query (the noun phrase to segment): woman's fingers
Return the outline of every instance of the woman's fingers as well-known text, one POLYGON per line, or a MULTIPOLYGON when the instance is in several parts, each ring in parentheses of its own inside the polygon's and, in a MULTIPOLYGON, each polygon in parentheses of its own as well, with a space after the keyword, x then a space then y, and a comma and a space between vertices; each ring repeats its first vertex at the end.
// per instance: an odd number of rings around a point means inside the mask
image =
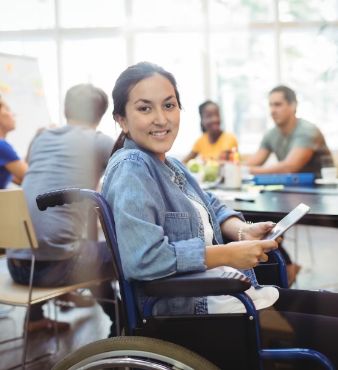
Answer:
POLYGON ((277 238, 276 241, 278 244, 281 244, 283 240, 283 237, 281 236, 277 238))
POLYGON ((258 263, 263 262, 267 262, 269 258, 267 254, 265 254, 272 250, 277 248, 278 246, 278 245, 275 241, 267 240, 265 241, 261 241, 262 243, 259 247, 259 254, 257 260, 258 263))
POLYGON ((278 243, 276 241, 272 240, 262 240, 261 243, 263 251, 264 252, 268 252, 274 249, 277 249, 278 247, 278 243))
POLYGON ((225 250, 229 258, 229 266, 236 268, 250 268, 255 266, 261 262, 265 262, 268 260, 268 256, 266 253, 278 247, 278 245, 275 241, 271 240, 244 240, 246 241, 236 242, 230 243, 225 250))
POLYGON ((275 223, 268 221, 266 222, 260 222, 248 225, 246 229, 246 233, 247 239, 262 239, 266 234, 270 232, 275 225, 275 223))
POLYGON ((267 262, 269 257, 268 256, 267 254, 263 253, 262 254, 259 258, 259 262, 267 262))

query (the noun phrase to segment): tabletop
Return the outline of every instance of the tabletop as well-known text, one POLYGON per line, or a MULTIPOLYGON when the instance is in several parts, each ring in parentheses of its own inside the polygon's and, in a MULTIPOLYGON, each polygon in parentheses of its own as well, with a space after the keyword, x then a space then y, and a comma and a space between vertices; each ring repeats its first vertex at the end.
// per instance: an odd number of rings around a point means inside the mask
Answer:
POLYGON ((338 192, 331 189, 327 192, 323 191, 315 192, 299 188, 295 189, 290 188, 285 190, 275 191, 263 191, 246 201, 244 196, 242 201, 239 197, 230 200, 225 190, 220 190, 214 191, 220 200, 225 202, 228 206, 243 213, 246 219, 254 222, 271 220, 277 222, 300 203, 305 203, 310 207, 310 211, 298 223, 309 225, 314 225, 332 227, 338 227, 338 192))

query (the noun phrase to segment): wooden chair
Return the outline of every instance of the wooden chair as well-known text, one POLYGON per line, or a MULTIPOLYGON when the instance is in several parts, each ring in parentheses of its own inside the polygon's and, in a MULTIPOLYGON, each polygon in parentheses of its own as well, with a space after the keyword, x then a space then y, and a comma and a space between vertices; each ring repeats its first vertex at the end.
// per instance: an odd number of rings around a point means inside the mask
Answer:
MULTIPOLYGON (((43 288, 33 287, 32 283, 33 279, 35 260, 34 252, 38 247, 36 236, 24 195, 22 189, 9 189, 7 190, 0 190, 0 248, 11 249, 31 249, 33 253, 31 263, 30 281, 28 286, 17 284, 13 281, 7 268, 7 258, 4 256, 0 258, 0 303, 8 305, 26 307, 26 317, 24 323, 23 332, 21 336, 1 341, 0 344, 11 342, 16 340, 23 339, 23 350, 21 366, 24 370, 26 365, 58 352, 59 346, 59 341, 56 324, 54 327, 56 346, 55 350, 38 356, 28 361, 27 358, 28 330, 28 322, 31 306, 35 304, 56 298, 66 293, 96 285, 103 281, 99 279, 61 287, 43 288)), ((54 304, 54 314, 56 320, 57 318, 57 311, 54 304)), ((17 365, 7 369, 12 369, 19 366, 17 365)))

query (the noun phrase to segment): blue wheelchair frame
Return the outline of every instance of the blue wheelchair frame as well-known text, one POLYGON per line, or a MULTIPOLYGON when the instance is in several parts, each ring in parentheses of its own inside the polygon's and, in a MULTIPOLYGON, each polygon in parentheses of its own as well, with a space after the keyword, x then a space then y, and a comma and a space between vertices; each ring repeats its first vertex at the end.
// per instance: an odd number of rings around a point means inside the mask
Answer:
MULTIPOLYGON (((226 327, 219 323, 225 319, 228 323, 239 317, 245 317, 249 329, 248 334, 250 341, 249 349, 250 361, 250 369, 263 370, 263 360, 296 360, 303 359, 312 360, 321 364, 324 369, 331 370, 335 369, 328 358, 320 352, 305 348, 261 349, 259 317, 252 301, 245 292, 250 286, 249 280, 241 275, 232 273, 224 274, 217 273, 212 270, 200 273, 184 274, 162 279, 138 283, 142 285, 143 290, 149 298, 145 301, 142 317, 140 317, 135 299, 133 282, 127 281, 124 277, 116 235, 114 218, 110 206, 100 194, 92 190, 72 188, 48 192, 37 197, 37 205, 40 210, 44 210, 49 207, 87 200, 91 201, 96 209, 105 235, 107 244, 113 254, 113 265, 115 274, 118 280, 121 299, 122 320, 117 309, 117 324, 123 323, 125 335, 135 335, 152 336, 171 341, 173 336, 168 336, 165 329, 162 333, 161 325, 171 328, 179 329, 183 322, 193 319, 191 328, 204 325, 208 331, 210 324, 214 331, 221 327, 220 333, 226 331, 226 327), (157 300, 176 296, 193 297, 208 296, 231 295, 239 299, 245 306, 247 314, 198 315, 177 317, 153 317, 152 309, 157 300)), ((273 251, 275 257, 280 263, 279 278, 283 285, 287 287, 287 282, 284 261, 279 251, 273 251)), ((221 355, 225 362, 220 364, 218 358, 216 365, 224 369, 229 365, 226 347, 221 355)), ((200 353, 201 347, 196 349, 189 339, 188 342, 178 343, 200 353)), ((204 352, 200 354, 213 363, 214 359, 204 352)), ((120 330, 117 326, 118 334, 120 334, 120 330)))

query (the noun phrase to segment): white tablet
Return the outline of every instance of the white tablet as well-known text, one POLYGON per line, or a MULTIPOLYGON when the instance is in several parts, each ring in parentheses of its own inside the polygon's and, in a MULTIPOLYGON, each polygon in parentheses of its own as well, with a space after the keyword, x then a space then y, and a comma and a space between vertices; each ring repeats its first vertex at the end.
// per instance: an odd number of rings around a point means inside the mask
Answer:
POLYGON ((264 240, 274 240, 280 236, 293 225, 301 218, 310 210, 310 207, 302 203, 301 203, 296 207, 282 219, 277 223, 274 227, 263 239, 264 240))

